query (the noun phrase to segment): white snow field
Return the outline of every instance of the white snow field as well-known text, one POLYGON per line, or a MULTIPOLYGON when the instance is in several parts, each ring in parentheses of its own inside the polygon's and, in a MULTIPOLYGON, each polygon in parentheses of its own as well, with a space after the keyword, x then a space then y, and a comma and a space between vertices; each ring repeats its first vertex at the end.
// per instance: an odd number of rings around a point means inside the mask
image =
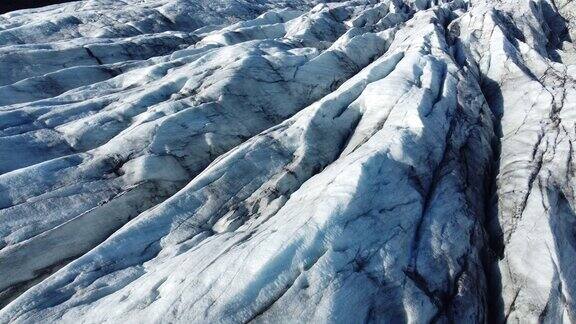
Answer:
POLYGON ((327 3, 309 0, 88 0, 0 14, 0 323, 502 323, 576 323, 576 73, 576 0, 357 0, 327 3))

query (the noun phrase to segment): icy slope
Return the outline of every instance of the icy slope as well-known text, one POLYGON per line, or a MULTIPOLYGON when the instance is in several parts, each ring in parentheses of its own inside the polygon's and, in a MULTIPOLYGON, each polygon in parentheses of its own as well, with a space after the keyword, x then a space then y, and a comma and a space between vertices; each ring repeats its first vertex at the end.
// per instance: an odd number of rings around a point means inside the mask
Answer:
POLYGON ((120 1, 93 0, 15 12, 0 16, 0 304, 0 322, 186 322, 503 322, 571 322, 576 320, 576 248, 575 179, 572 143, 576 140, 576 50, 571 40, 576 36, 576 2, 564 0, 441 1, 421 0, 353 1, 318 4, 314 1, 210 1, 206 0, 120 1))

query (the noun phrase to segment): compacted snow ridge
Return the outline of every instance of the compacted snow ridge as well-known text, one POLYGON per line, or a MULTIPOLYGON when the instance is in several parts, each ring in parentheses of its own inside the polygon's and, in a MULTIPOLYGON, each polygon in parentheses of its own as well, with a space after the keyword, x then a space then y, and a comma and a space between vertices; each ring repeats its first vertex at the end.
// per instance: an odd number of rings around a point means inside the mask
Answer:
POLYGON ((576 322, 576 47, 576 0, 357 0, 325 3, 311 0, 88 0, 0 14, 0 323, 363 323, 567 323, 576 322))

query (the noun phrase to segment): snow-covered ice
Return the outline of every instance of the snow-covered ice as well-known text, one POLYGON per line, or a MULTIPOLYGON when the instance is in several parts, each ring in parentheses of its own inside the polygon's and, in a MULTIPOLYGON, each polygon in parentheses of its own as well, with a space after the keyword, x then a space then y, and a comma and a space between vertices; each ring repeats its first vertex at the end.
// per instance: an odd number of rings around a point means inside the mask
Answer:
POLYGON ((310 322, 351 323, 361 322, 566 323, 576 321, 576 177, 573 147, 576 131, 576 2, 563 0, 355 0, 338 2, 271 0, 89 0, 0 14, 0 323, 71 323, 310 322))

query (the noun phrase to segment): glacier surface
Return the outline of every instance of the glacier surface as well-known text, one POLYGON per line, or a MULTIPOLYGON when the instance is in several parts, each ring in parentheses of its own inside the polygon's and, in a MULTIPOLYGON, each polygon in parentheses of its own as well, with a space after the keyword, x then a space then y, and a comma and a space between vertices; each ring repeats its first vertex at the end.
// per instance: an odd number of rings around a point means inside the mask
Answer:
POLYGON ((0 323, 189 323, 193 322, 460 323, 570 323, 576 321, 576 178, 573 146, 576 135, 576 0, 357 0, 334 2, 307 0, 88 0, 0 14, 0 323))

